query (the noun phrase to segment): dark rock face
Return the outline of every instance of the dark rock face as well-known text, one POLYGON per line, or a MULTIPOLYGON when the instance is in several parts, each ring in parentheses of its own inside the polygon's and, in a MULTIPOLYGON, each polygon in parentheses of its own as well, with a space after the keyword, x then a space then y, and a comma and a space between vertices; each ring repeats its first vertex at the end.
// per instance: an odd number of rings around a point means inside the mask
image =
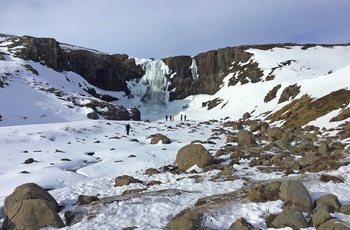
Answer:
POLYGON ((87 80, 91 84, 105 90, 125 91, 127 95, 130 93, 125 81, 137 78, 141 78, 144 74, 142 67, 135 64, 135 60, 124 54, 113 54, 115 55, 104 54, 82 49, 72 50, 63 49, 55 39, 45 38, 36 38, 25 36, 24 37, 20 37, 18 43, 26 45, 26 49, 22 49, 19 55, 23 58, 39 62, 59 72, 64 70, 76 72, 87 80))
POLYGON ((234 69, 229 70, 233 62, 247 62, 252 55, 244 51, 247 47, 240 46, 242 47, 230 47, 201 53, 193 57, 196 61, 198 70, 199 78, 197 79, 193 76, 190 68, 192 63, 192 58, 189 56, 181 56, 171 57, 163 59, 164 63, 168 66, 172 74, 176 73, 170 80, 172 85, 170 86, 169 90, 176 88, 176 91, 170 93, 170 101, 178 99, 182 99, 190 95, 201 94, 203 93, 208 94, 214 94, 219 88, 223 79, 229 72, 233 72, 234 69))

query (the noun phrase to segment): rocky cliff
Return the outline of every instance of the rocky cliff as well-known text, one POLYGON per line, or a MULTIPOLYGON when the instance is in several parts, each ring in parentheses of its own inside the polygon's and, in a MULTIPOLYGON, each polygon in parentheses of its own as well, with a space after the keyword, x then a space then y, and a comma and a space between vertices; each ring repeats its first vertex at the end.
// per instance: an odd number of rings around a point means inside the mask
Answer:
MULTIPOLYGON (((23 47, 16 52, 20 57, 38 62, 59 72, 66 71, 72 71, 77 73, 83 77, 91 84, 102 89, 116 91, 124 91, 128 96, 130 92, 125 81, 141 78, 145 72, 140 65, 135 64, 135 59, 125 54, 106 54, 94 50, 62 44, 51 38, 36 38, 28 36, 21 37, 13 37, 12 47, 23 47)), ((240 46, 238 47, 228 47, 201 53, 193 57, 189 56, 180 56, 170 57, 162 59, 165 64, 169 67, 171 73, 167 76, 171 83, 170 90, 170 101, 184 98, 191 95, 202 94, 214 94, 219 88, 224 77, 231 72, 242 72, 233 79, 231 84, 236 84, 239 80, 243 83, 246 77, 259 80, 260 70, 255 67, 244 71, 238 63, 244 63, 248 62, 252 55, 245 51, 252 46, 240 46), (194 78, 191 67, 194 58, 199 78, 194 78)), ((253 63, 248 63, 249 65, 254 67, 253 63)))
POLYGON ((130 93, 128 87, 127 89, 126 81, 137 78, 141 78, 144 73, 142 67, 135 64, 135 60, 124 54, 117 54, 111 55, 102 53, 92 50, 76 47, 61 44, 54 39, 48 38, 37 38, 27 36, 12 38, 16 41, 12 44, 13 47, 20 46, 25 46, 18 51, 18 55, 25 59, 29 59, 47 66, 61 73, 63 70, 76 72, 87 80, 91 84, 102 89, 118 91, 125 91, 127 95, 130 93))

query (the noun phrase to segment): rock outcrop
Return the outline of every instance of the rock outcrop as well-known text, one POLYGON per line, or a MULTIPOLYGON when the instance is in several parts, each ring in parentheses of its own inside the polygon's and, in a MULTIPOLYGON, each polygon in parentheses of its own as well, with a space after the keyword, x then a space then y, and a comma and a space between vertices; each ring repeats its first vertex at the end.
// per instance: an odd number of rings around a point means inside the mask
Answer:
POLYGON ((36 184, 32 183, 28 183, 17 187, 14 191, 10 196, 6 197, 4 207, 5 212, 6 216, 5 220, 3 224, 3 229, 39 229, 49 225, 58 228, 65 227, 63 222, 58 214, 58 205, 56 200, 45 190, 36 184))
POLYGON ((140 78, 144 75, 144 71, 141 66, 135 64, 135 60, 124 54, 116 54, 112 55, 102 53, 92 50, 61 44, 54 39, 50 38, 37 38, 27 36, 17 37, 13 45, 14 46, 21 45, 26 47, 19 51, 18 55, 25 59, 33 60, 49 67, 61 73, 63 70, 76 72, 83 77, 91 84, 102 89, 118 91, 125 91, 128 95, 130 92, 126 84, 128 80, 140 78))

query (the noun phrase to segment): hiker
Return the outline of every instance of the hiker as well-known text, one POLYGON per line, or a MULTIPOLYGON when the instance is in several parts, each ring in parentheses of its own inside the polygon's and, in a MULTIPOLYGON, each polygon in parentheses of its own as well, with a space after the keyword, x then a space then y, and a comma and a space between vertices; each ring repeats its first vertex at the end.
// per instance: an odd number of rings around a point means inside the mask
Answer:
POLYGON ((184 121, 186 121, 186 115, 184 115, 184 121))
POLYGON ((131 128, 129 124, 127 124, 126 127, 126 132, 128 136, 129 134, 130 128, 131 128))
POLYGON ((182 113, 180 117, 181 123, 183 119, 183 117, 182 113))
POLYGON ((167 122, 168 120, 168 115, 165 116, 166 120, 167 122))
POLYGON ((169 121, 172 121, 172 115, 169 116, 169 121))

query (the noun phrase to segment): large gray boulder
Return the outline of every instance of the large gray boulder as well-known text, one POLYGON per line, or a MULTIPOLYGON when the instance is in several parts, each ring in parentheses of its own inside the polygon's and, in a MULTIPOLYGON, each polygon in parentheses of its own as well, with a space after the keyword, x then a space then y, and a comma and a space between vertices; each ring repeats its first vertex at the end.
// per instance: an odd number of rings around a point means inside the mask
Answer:
POLYGON ((238 145, 241 146, 247 147, 252 145, 255 144, 256 144, 254 136, 252 133, 246 130, 242 129, 241 131, 240 129, 236 135, 236 136, 238 139, 238 145))
POLYGON ((329 205, 333 206, 333 207, 336 211, 340 211, 341 207, 341 203, 339 201, 338 197, 333 194, 328 194, 320 197, 315 201, 315 205, 317 209, 323 206, 329 205))
POLYGON ((51 226, 56 228, 60 228, 65 226, 62 220, 51 203, 45 200, 37 199, 31 199, 29 200, 24 200, 22 201, 17 213, 11 218, 8 217, 7 221, 4 222, 3 229, 31 230, 36 230, 42 228, 46 226, 51 226))
POLYGON ((44 189, 34 183, 29 183, 18 186, 13 193, 6 197, 4 204, 5 213, 7 217, 3 225, 3 229, 38 229, 47 225, 49 225, 58 228, 64 226, 63 222, 58 214, 58 205, 56 200, 44 189))
POLYGON ((186 170, 195 165, 196 165, 201 168, 203 168, 207 166, 212 165, 214 162, 213 158, 208 150, 204 148, 201 144, 190 144, 181 148, 178 152, 176 157, 176 161, 177 165, 180 170, 186 170))
POLYGON ((277 228, 291 227, 294 229, 306 228, 310 226, 309 225, 302 213, 302 212, 296 209, 288 207, 287 207, 273 220, 272 224, 271 222, 272 227, 277 228))
POLYGON ((289 206, 301 211, 311 213, 313 209, 313 206, 311 198, 309 192, 301 182, 294 180, 285 180, 287 181, 283 181, 280 187, 280 191, 279 195, 282 200, 286 202, 287 206, 289 206))

